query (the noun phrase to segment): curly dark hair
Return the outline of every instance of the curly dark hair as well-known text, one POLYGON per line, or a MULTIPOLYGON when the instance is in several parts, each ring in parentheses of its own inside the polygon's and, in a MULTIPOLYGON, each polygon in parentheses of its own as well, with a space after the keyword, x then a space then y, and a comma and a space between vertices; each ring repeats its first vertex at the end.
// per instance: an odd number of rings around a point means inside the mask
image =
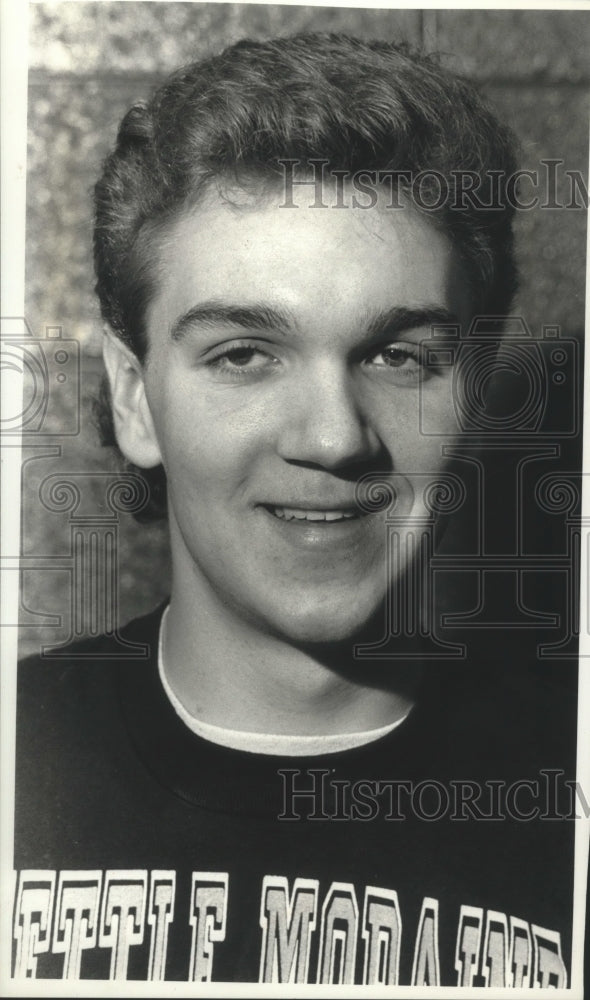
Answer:
MULTIPOLYGON (((453 182, 460 170, 478 177, 480 206, 468 200, 459 208, 448 198, 430 217, 445 230, 463 257, 477 312, 498 315, 507 313, 516 285, 511 208, 503 187, 516 168, 514 135, 493 114, 470 84, 441 67, 437 57, 411 50, 407 45, 332 34, 303 34, 267 41, 243 40, 210 59, 188 65, 168 78, 147 103, 133 106, 121 122, 114 151, 108 156, 95 190, 94 252, 98 294, 104 320, 142 362, 148 351, 145 326, 146 308, 155 292, 159 230, 184 207, 195 204, 206 188, 215 182, 247 183, 252 177, 278 181, 284 176, 284 159, 299 161, 301 172, 309 174, 311 160, 325 160, 328 170, 419 174, 426 171, 453 182)), ((143 473, 151 487, 152 502, 142 517, 165 515, 165 475, 162 467, 143 473)), ((107 390, 97 403, 103 442, 116 445, 107 390)))

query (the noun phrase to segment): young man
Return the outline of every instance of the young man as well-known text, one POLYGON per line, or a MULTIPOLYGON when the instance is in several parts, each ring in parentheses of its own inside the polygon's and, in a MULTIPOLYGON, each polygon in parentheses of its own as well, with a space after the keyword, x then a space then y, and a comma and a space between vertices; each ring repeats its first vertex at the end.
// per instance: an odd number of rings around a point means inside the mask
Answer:
POLYGON ((72 650, 67 667, 39 659, 22 666, 17 786, 15 970, 37 977, 522 986, 567 984, 570 947, 573 823, 549 820, 530 800, 541 773, 573 772, 573 711, 547 726, 548 693, 524 688, 499 670, 490 682, 465 670, 429 669, 425 627, 411 650, 399 636, 385 659, 371 655, 386 633, 394 601, 407 601, 416 621, 430 612, 421 589, 440 483, 457 486, 446 457, 462 431, 455 407, 458 375, 445 338, 432 345, 432 328, 469 329, 474 316, 506 314, 515 284, 507 179, 515 171, 511 137, 469 88, 429 59, 389 44, 313 34, 264 43, 244 42, 167 80, 148 104, 130 109, 96 189, 95 259, 106 332, 104 354, 115 438, 128 463, 145 471, 155 506, 167 505, 173 570, 171 601, 122 633, 139 655, 121 659, 110 636, 72 650), (469 170, 479 179, 479 201, 459 198, 455 182, 469 170))

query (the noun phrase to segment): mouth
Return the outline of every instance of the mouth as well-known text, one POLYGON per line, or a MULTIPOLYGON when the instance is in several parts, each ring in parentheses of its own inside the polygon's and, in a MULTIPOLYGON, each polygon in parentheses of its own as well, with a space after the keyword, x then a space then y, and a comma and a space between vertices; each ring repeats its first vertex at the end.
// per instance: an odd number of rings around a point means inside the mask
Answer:
POLYGON ((357 508, 353 507, 325 509, 321 508, 308 508, 270 505, 264 504, 265 509, 277 519, 285 521, 295 521, 305 523, 337 523, 357 519, 362 516, 362 512, 357 508))

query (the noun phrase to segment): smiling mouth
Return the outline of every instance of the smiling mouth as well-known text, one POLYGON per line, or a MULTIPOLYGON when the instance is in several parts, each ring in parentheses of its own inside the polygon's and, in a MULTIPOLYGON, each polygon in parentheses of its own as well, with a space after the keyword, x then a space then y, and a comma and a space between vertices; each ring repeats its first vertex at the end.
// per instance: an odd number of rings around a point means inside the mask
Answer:
POLYGON ((330 510, 308 509, 279 506, 265 505, 267 510, 278 519, 286 521, 313 522, 328 522, 333 523, 360 518, 361 512, 357 508, 337 509, 330 510))

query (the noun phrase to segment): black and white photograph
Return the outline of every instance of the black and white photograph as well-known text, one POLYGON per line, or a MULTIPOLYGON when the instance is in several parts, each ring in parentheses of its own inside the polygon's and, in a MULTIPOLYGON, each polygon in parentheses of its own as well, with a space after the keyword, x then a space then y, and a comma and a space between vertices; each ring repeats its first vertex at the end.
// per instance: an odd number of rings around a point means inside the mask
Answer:
POLYGON ((483 997, 550 989, 556 998, 590 998, 586 925, 590 796, 589 494, 584 456, 584 343, 587 267, 590 5, 369 6, 141 0, 10 1, 3 9, 2 503, 2 719, 1 992, 3 996, 247 996, 354 995, 483 997))

